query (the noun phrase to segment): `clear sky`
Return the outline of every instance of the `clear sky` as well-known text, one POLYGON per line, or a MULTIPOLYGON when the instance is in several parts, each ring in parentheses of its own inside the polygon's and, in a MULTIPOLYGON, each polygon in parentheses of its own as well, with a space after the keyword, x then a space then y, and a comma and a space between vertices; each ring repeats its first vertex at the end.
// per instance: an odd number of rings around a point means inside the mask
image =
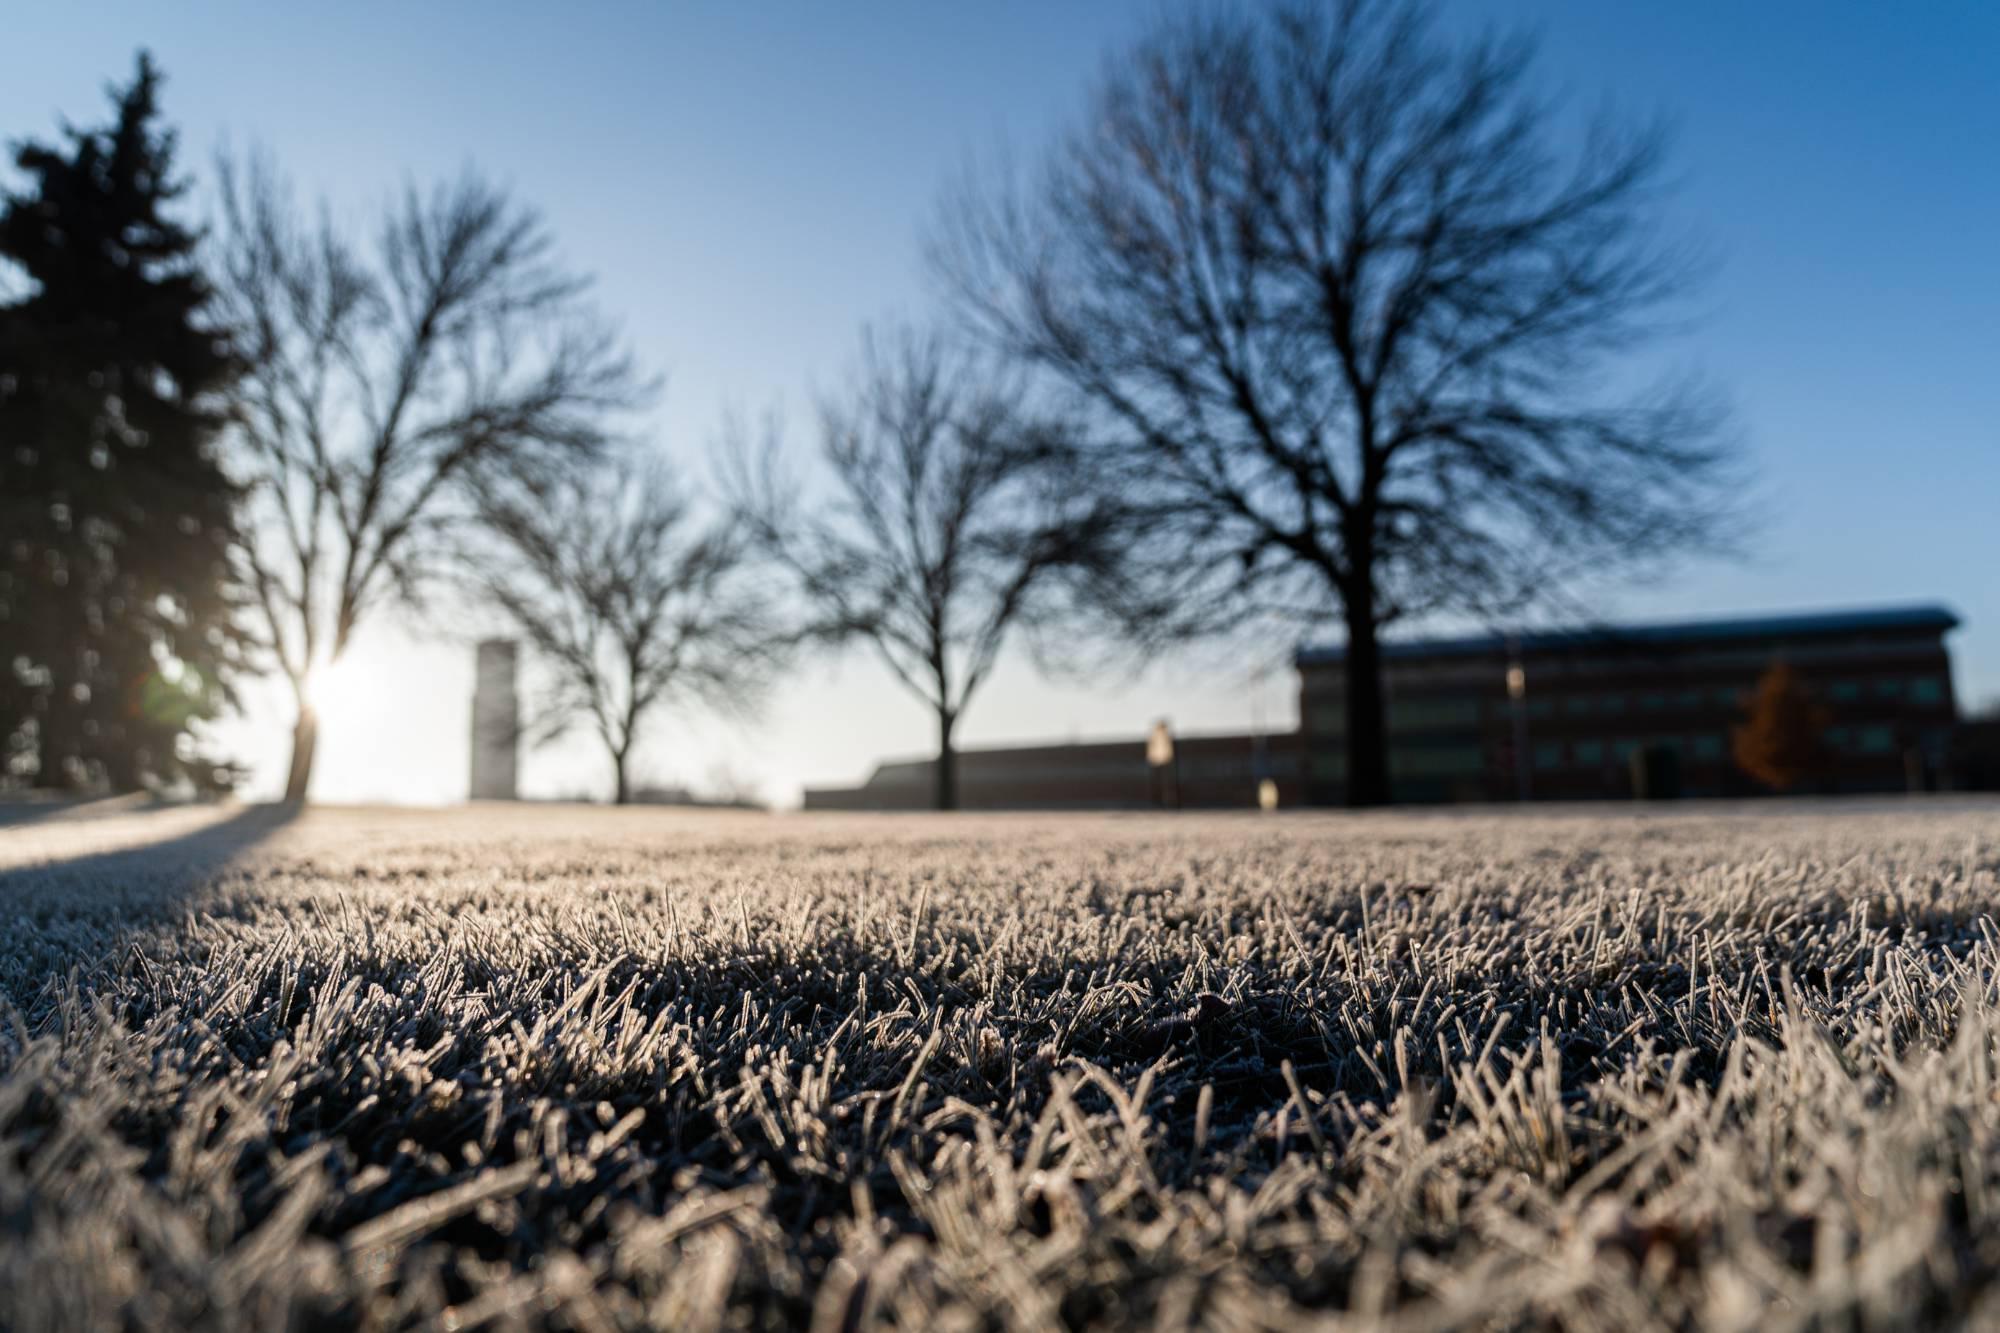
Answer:
MULTIPOLYGON (((599 298, 669 387, 650 424, 661 448, 698 472, 724 413, 785 406, 799 428, 812 391, 835 385, 864 322, 926 311, 921 232, 945 180, 1003 143, 1025 157, 1076 112, 1103 58, 1169 4, 731 3, 676 4, 19 5, 0 49, 0 136, 47 135, 59 117, 98 120, 105 80, 128 75, 135 47, 150 46, 169 77, 164 106, 198 175, 220 141, 267 144, 301 184, 356 221, 398 185, 478 164, 545 211, 570 260, 599 277, 599 298)), ((1446 0, 1448 26, 1527 25, 1543 38, 1541 76, 1580 105, 1665 114, 1678 126, 1679 216, 1720 258, 1703 325, 1671 354, 1729 387, 1772 517, 1750 562, 1704 567, 1603 601, 1603 615, 1646 618, 1940 599, 1968 622, 1952 638, 1962 699, 2000 697, 2000 26, 2000 6, 1970 2, 1893 7, 1815 0, 1649 5, 1570 0, 1446 0)), ((407 618, 366 630, 349 668, 333 681, 315 795, 330 800, 454 801, 464 794, 471 649, 407 618)), ((725 767, 783 802, 805 785, 860 780, 879 756, 921 753, 931 744, 927 714, 866 657, 805 661, 756 727, 667 718, 641 765, 654 779, 702 783, 725 767)), ((1288 672, 1191 659, 1129 681, 1048 684, 1015 660, 977 697, 960 731, 963 743, 1131 734, 1163 714, 1187 730, 1289 724, 1295 709, 1288 672)), ((251 714, 224 733, 267 795, 280 784, 286 720, 275 698, 253 694, 251 714)), ((567 742, 526 760, 525 786, 542 795, 608 787, 589 749, 567 742)))

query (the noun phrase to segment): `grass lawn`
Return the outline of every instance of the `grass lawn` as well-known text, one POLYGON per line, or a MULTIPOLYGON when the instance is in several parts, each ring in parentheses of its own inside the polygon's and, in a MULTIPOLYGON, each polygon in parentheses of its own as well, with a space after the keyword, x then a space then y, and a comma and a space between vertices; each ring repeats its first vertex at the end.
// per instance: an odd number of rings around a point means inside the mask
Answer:
POLYGON ((1697 1327, 1902 1326, 2000 1320, 2000 933, 2000 804, 1964 800, 1353 816, 761 816, 531 805, 444 811, 226 809, 49 813, 0 828, 0 1327, 887 1328, 1697 1327))

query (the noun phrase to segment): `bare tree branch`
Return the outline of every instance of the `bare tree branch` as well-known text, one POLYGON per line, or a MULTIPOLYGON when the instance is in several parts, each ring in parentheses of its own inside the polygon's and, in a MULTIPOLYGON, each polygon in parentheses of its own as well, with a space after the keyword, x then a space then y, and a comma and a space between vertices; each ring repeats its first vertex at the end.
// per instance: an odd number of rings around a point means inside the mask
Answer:
POLYGON ((809 632, 825 641, 864 641, 938 719, 937 805, 956 805, 953 729, 1014 633, 1034 634, 1076 609, 1086 588, 1115 581, 1127 510, 1074 484, 1074 448, 1063 425, 1030 414, 1012 385, 930 338, 905 332, 884 346, 870 337, 852 393, 821 408, 820 455, 832 482, 832 498, 809 509, 782 472, 774 441, 759 454, 741 437, 727 456, 735 502, 760 544, 791 572, 814 616, 809 632))
POLYGON ((761 700, 796 636, 774 613, 772 591, 760 581, 747 529, 732 518, 701 527, 685 492, 664 465, 622 463, 548 484, 488 478, 478 486, 480 527, 468 542, 462 569, 478 595, 502 612, 525 638, 546 684, 530 721, 536 739, 548 739, 583 721, 595 732, 612 763, 619 803, 630 796, 630 761, 647 724, 662 708, 700 706, 742 712, 761 700))
POLYGON ((613 338, 582 301, 583 282, 554 263, 552 239, 537 216, 473 173, 424 193, 411 188, 389 209, 371 246, 353 245, 322 212, 308 223, 266 158, 219 162, 223 208, 216 261, 223 304, 249 368, 234 404, 237 467, 250 492, 249 539, 239 554, 244 582, 254 590, 259 635, 294 688, 301 709, 287 798, 305 796, 315 735, 307 684, 312 672, 343 654, 359 624, 386 602, 415 598, 437 572, 479 486, 507 478, 542 484, 601 454, 609 420, 648 392, 613 338))
POLYGON ((1127 631, 1150 642, 1232 629, 1277 608, 1342 619, 1349 639, 1349 800, 1374 804, 1388 795, 1377 633, 1394 620, 1446 613, 1512 617, 1605 575, 1648 572, 1683 554, 1726 546, 1739 479, 1714 400, 1689 382, 1636 393, 1620 383, 1617 357, 1658 334, 1694 270, 1654 226, 1665 147, 1660 133, 1597 124, 1564 161, 1553 113, 1528 91, 1529 46, 1489 40, 1454 49, 1434 34, 1427 8, 1400 0, 1343 0, 1210 12, 1165 25, 1104 77, 1087 120, 1029 185, 965 191, 946 212, 935 256, 963 314, 985 342, 1067 392, 1088 421, 1086 478, 1150 518, 1131 567, 1148 575, 1123 604, 1127 631))

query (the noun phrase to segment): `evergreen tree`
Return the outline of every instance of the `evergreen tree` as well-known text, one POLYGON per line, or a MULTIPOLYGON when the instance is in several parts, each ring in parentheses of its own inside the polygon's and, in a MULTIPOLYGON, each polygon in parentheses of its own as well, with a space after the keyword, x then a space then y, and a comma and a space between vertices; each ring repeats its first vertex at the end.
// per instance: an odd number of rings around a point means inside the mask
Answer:
POLYGON ((1827 755, 1823 734, 1827 716, 1789 665, 1778 660, 1761 677, 1746 723, 1733 729, 1732 750, 1736 762, 1745 773, 1780 792, 1824 771, 1827 755))
POLYGON ((80 790, 127 790, 186 777, 205 788, 221 775, 195 755, 187 728, 223 707, 237 650, 226 582, 235 493, 218 460, 219 395, 237 371, 226 337, 203 316, 211 295, 195 260, 198 236, 168 213, 185 186, 173 176, 174 135, 158 124, 159 75, 143 53, 130 86, 111 90, 116 118, 102 129, 66 128, 62 146, 25 142, 15 152, 26 188, 0 199, 0 316, 0 644, 0 731, 7 748, 5 779, 80 790))

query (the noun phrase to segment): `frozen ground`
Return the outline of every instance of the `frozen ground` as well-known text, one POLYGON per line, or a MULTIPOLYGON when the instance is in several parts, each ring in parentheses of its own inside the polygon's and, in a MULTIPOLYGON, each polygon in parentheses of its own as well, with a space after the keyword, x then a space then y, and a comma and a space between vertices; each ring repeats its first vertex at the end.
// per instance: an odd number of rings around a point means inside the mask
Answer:
POLYGON ((1896 1327, 2000 1320, 1999 806, 1968 801, 1599 812, 1260 817, 774 817, 593 810, 31 812, 0 831, 0 1327, 1141 1328, 1221 1327, 1896 1327))

